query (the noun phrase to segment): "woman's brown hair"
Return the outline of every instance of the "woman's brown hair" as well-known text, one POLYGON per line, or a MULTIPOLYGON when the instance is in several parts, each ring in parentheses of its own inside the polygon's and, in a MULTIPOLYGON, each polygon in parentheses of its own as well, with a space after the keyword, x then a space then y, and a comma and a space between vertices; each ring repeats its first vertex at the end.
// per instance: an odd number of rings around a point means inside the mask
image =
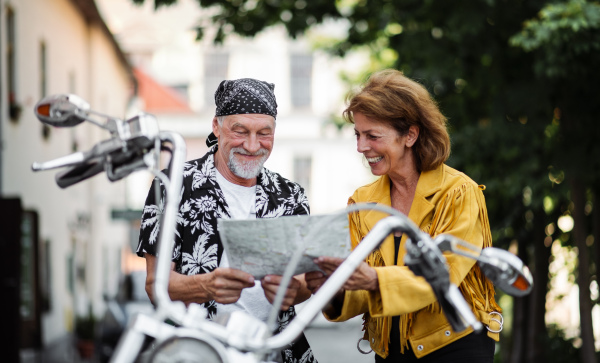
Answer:
POLYGON ((346 121, 354 124, 353 113, 360 113, 370 118, 390 125, 401 135, 405 135, 411 126, 417 126, 419 130, 419 135, 413 149, 417 163, 417 168, 420 172, 432 170, 436 168, 447 160, 450 154, 450 140, 446 126, 447 120, 440 111, 437 105, 425 87, 405 76, 402 72, 392 69, 388 69, 373 73, 357 93, 349 95, 347 108, 342 112, 346 121))

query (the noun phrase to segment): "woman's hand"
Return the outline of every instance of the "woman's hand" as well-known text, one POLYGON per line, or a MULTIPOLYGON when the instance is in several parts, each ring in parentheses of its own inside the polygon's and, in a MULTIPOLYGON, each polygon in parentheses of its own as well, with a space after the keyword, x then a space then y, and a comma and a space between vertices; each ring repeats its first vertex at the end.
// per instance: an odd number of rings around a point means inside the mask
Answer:
MULTIPOLYGON (((317 293, 318 291, 328 278, 329 275, 325 275, 322 271, 313 271, 305 273, 305 278, 307 285, 307 287, 311 292, 313 294, 317 293)), ((339 315, 343 305, 344 299, 344 289, 340 289, 327 305, 324 307, 323 312, 330 317, 340 316, 339 315)))
POLYGON ((311 271, 306 273, 305 274, 305 279, 307 284, 307 288, 311 291, 312 294, 315 294, 325 282, 327 279, 329 277, 322 272, 320 271, 311 271))
MULTIPOLYGON (((362 290, 375 291, 379 290, 378 277, 375 269, 371 267, 365 262, 361 262, 361 263, 348 280, 344 284, 342 287, 345 290, 362 290)), ((315 262, 327 276, 332 274, 344 261, 344 258, 328 257, 322 256, 314 260, 315 262)), ((318 279, 315 275, 314 280, 315 280, 314 285, 318 284, 318 279)), ((324 283, 324 279, 320 284, 324 283)), ((309 285, 309 289, 311 289, 310 284, 309 285)), ((319 284, 317 290, 320 286, 319 284)))

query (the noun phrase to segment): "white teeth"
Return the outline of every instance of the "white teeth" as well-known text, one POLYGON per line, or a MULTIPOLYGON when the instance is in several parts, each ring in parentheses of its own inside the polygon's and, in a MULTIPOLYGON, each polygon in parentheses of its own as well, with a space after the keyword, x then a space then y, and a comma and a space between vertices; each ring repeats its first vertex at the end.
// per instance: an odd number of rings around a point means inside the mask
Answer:
POLYGON ((378 157, 370 158, 366 157, 367 161, 370 163, 375 163, 379 162, 382 158, 383 157, 378 157))

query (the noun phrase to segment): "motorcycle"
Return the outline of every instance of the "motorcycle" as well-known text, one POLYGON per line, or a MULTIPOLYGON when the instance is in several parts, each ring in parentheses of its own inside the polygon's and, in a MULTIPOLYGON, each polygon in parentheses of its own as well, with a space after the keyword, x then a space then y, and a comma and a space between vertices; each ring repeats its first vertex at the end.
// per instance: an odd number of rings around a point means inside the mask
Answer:
MULTIPOLYGON (((408 217, 389 207, 370 204, 358 204, 350 206, 338 213, 351 213, 361 209, 377 209, 390 215, 381 220, 310 299, 292 321, 279 334, 273 335, 271 325, 240 311, 223 316, 214 321, 207 319, 207 311, 203 306, 193 303, 186 307, 183 302, 171 300, 167 291, 171 260, 165 257, 172 255, 177 213, 185 159, 185 142, 181 136, 172 132, 159 130, 157 118, 148 114, 140 114, 125 120, 108 116, 92 110, 87 102, 73 94, 48 96, 35 105, 35 114, 42 123, 57 127, 73 127, 86 120, 108 131, 111 136, 85 152, 78 152, 53 160, 31 165, 34 171, 64 168, 55 178, 59 187, 65 188, 105 171, 110 181, 120 180, 135 171, 147 170, 161 180, 166 189, 166 201, 162 215, 161 228, 158 244, 156 279, 153 287, 155 308, 151 314, 138 314, 130 319, 111 359, 115 363, 128 363, 141 361, 154 363, 173 362, 243 362, 254 363, 270 361, 271 353, 293 342, 329 302, 362 261, 383 242, 388 235, 397 231, 407 234, 405 263, 416 275, 423 276, 431 286, 453 330, 459 333, 471 326, 476 332, 484 328, 476 318, 457 287, 450 282, 444 251, 454 253, 476 260, 483 273, 498 287, 513 296, 524 296, 532 290, 533 282, 530 272, 520 259, 507 251, 491 247, 480 250, 451 235, 440 235, 433 238, 420 230, 408 217), (163 150, 172 153, 165 173, 160 170, 160 154, 163 150), (148 338, 153 339, 153 348, 143 353, 142 347, 148 338)), ((272 312, 278 311, 295 267, 295 257, 303 252, 299 249, 288 265, 273 304, 272 312)))
POLYGON ((125 275, 119 285, 119 290, 115 296, 104 295, 104 300, 106 308, 100 319, 97 322, 98 329, 96 331, 96 354, 100 363, 108 363, 113 355, 115 349, 122 334, 126 329, 128 321, 136 314, 141 312, 146 313, 152 313, 154 308, 145 290, 146 270, 137 270, 125 275))

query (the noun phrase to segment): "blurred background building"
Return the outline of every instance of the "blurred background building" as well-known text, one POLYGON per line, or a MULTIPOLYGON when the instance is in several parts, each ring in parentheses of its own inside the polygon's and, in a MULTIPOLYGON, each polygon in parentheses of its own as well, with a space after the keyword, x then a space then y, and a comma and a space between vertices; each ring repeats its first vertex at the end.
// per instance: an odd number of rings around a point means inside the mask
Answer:
POLYGON ((102 293, 112 290, 121 277, 120 252, 128 242, 128 230, 126 225, 111 220, 111 210, 126 208, 126 189, 124 184, 111 185, 105 178, 97 178, 65 190, 57 189, 52 172, 35 174, 31 170, 32 162, 52 159, 76 151, 86 150, 105 136, 98 129, 84 125, 75 129, 50 128, 38 122, 33 113, 34 104, 44 96, 56 93, 74 93, 89 101, 96 108, 110 114, 123 117, 136 87, 133 69, 100 16, 93 1, 4 1, 0 2, 1 18, 0 44, 2 57, 0 78, 1 156, 0 160, 3 232, 2 243, 3 311, 14 320, 2 327, 2 340, 7 354, 6 361, 16 361, 15 352, 18 347, 38 348, 62 337, 74 329, 75 315, 86 314, 90 306, 95 314, 101 314, 102 293))

